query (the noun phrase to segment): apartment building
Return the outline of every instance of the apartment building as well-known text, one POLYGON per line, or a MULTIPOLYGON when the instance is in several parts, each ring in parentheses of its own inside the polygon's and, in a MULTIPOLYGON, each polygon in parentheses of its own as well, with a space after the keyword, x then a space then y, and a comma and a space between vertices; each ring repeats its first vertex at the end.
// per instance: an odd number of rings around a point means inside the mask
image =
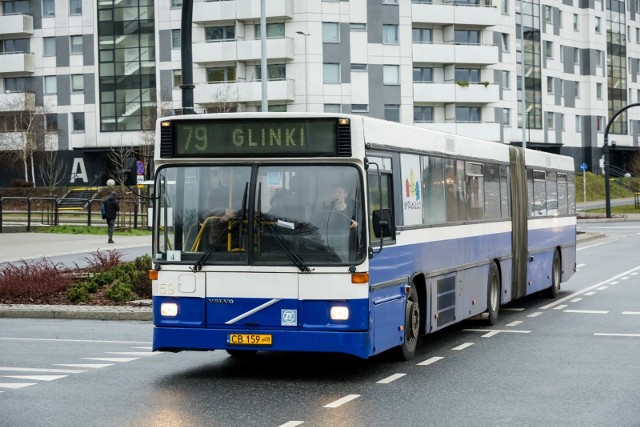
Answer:
MULTIPOLYGON (((480 138, 574 156, 577 170, 582 163, 595 172, 603 166, 604 131, 610 117, 622 107, 640 101, 640 0, 265 0, 268 110, 355 113, 480 138)), ((124 165, 115 165, 110 152, 132 148, 126 168, 148 152, 155 118, 182 108, 181 72, 182 0, 13 0, 2 2, 0 76, 0 153, 15 150, 34 151, 34 164, 47 152, 57 152, 69 181, 81 184, 102 184, 124 165)), ((254 0, 193 1, 192 49, 195 111, 199 113, 225 111, 261 111, 262 101, 261 0, 254 0)), ((638 150, 639 109, 631 108, 619 116, 609 131, 612 164, 626 169, 632 155, 638 150)), ((22 164, 0 177, 0 186, 25 175, 22 164)), ((40 180, 34 166, 27 167, 40 180)))

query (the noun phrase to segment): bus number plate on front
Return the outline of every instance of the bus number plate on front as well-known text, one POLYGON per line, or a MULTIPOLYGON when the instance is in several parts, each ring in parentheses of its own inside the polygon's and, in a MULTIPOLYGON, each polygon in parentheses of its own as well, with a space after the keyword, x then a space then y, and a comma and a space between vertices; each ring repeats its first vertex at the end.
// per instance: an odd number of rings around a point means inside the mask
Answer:
POLYGON ((272 334, 229 334, 227 338, 227 343, 233 345, 272 345, 272 334))

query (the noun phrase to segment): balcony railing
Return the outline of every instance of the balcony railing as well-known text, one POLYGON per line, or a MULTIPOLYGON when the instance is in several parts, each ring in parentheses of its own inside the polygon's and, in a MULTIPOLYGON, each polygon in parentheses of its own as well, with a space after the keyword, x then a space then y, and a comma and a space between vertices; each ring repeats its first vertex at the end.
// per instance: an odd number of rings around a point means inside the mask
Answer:
POLYGON ((33 35, 34 31, 33 16, 25 14, 8 14, 0 16, 0 36, 7 37, 23 37, 33 35))
MULTIPOLYGON (((235 102, 241 103, 260 102, 262 99, 262 82, 258 80, 249 81, 227 82, 195 85, 194 94, 194 99, 195 103, 205 106, 223 103, 227 104, 235 102)), ((267 87, 268 97, 269 101, 295 101, 294 81, 291 79, 282 79, 280 80, 269 80, 267 87)))
POLYGON ((23 73, 27 72, 32 73, 34 72, 34 53, 15 52, 17 53, 8 52, 10 53, 6 53, 0 54, 0 73, 23 73))
POLYGON ((0 93, 0 112, 9 112, 32 111, 35 109, 35 93, 31 92, 12 92, 8 91, 4 93, 0 93))

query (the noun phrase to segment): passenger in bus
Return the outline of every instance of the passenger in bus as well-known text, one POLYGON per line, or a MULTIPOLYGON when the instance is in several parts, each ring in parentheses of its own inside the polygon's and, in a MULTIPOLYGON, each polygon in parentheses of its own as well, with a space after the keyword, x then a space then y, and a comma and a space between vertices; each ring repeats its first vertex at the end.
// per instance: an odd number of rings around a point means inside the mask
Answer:
POLYGON ((288 208, 290 206, 292 194, 286 188, 282 188, 277 190, 271 198, 269 203, 270 207, 268 214, 277 217, 285 218, 291 215, 288 208))

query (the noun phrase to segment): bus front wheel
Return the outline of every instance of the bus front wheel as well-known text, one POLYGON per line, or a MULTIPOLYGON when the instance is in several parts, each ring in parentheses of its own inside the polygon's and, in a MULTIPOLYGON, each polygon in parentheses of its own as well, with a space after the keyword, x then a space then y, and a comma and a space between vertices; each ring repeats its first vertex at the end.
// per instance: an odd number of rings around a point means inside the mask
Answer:
POLYGON ((497 321, 498 317, 500 302, 500 278, 498 269, 495 263, 492 263, 489 270, 487 289, 487 305, 488 321, 489 325, 495 325, 497 321))
POLYGON ((410 286, 410 291, 407 296, 405 308, 404 337, 403 342, 398 349, 400 358, 406 361, 410 360, 414 357, 420 336, 420 325, 421 317, 418 296, 415 286, 412 282, 410 286))

